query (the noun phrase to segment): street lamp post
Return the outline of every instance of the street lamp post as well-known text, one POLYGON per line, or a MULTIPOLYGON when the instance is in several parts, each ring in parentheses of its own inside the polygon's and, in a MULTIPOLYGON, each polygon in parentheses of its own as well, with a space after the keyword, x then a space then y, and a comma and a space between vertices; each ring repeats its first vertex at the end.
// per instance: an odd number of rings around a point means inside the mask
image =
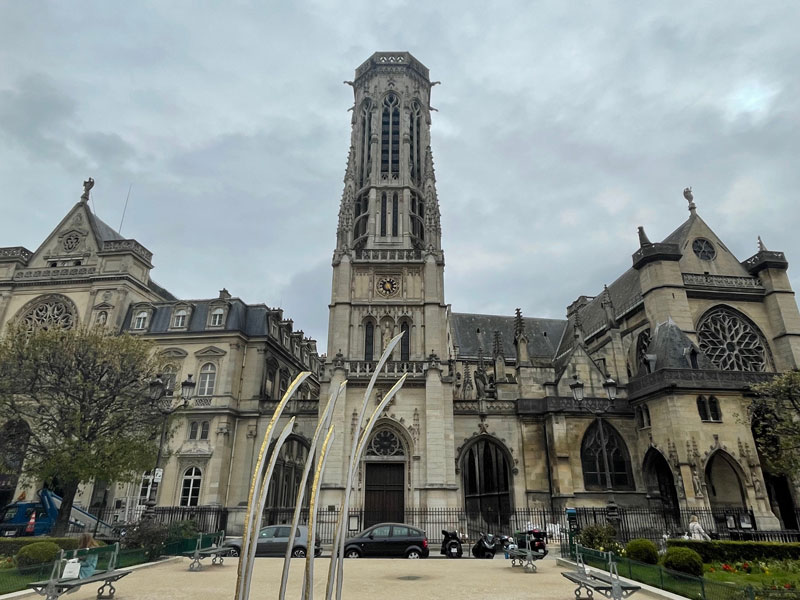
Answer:
POLYGON ((617 383, 608 373, 602 385, 606 393, 606 399, 598 398, 586 398, 584 394, 584 383, 575 374, 573 383, 569 386, 577 406, 588 411, 596 417, 600 434, 600 440, 603 459, 606 490, 609 495, 607 510, 609 520, 618 520, 619 511, 614 496, 603 422, 603 415, 613 407, 617 394, 617 383))
POLYGON ((168 417, 178 410, 187 407, 190 400, 193 395, 196 384, 192 379, 192 374, 188 374, 186 379, 181 384, 181 392, 177 404, 174 397, 166 395, 166 388, 160 374, 157 374, 155 379, 150 382, 149 391, 149 396, 162 416, 161 430, 158 447, 157 456, 150 483, 148 495, 148 499, 145 504, 146 508, 141 519, 152 519, 155 515, 156 498, 157 486, 154 486, 157 471, 161 460, 168 417))

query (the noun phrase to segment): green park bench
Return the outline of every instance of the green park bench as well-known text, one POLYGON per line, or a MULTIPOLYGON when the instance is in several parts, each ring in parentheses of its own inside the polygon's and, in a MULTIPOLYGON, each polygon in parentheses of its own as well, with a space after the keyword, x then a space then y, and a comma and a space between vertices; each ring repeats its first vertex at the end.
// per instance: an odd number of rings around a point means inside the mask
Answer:
POLYGON ((230 547, 222 546, 225 535, 224 529, 219 531, 211 534, 202 534, 197 537, 196 546, 194 550, 183 552, 182 555, 192 558, 192 560, 189 566, 189 571, 202 570, 202 560, 209 557, 212 557, 212 564, 217 564, 222 565, 224 561, 224 556, 230 552, 230 547))

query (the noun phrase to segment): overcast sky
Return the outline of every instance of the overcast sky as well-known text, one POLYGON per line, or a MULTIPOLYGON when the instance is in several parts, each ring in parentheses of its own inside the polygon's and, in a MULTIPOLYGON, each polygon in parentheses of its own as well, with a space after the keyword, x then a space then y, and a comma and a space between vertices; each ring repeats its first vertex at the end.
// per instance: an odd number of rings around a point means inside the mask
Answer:
POLYGON ((48 2, 0 0, 0 246, 22 245, 34 250, 82 194, 82 180, 94 176, 93 205, 100 218, 118 229, 128 189, 133 185, 122 231, 154 252, 154 279, 180 298, 213 298, 223 286, 247 302, 278 306, 325 351, 332 254, 350 132, 351 87, 342 84, 375 51, 407 50, 428 67, 434 80, 432 137, 446 260, 446 299, 456 311, 512 315, 518 305, 526 316, 564 318, 566 306, 580 294, 594 295, 630 266, 640 224, 653 240, 662 239, 689 216, 682 189, 693 185, 698 211, 741 261, 754 253, 759 233, 769 248, 787 252, 793 288, 800 290, 800 2, 791 1, 659 3, 627 2, 341 2, 48 2))

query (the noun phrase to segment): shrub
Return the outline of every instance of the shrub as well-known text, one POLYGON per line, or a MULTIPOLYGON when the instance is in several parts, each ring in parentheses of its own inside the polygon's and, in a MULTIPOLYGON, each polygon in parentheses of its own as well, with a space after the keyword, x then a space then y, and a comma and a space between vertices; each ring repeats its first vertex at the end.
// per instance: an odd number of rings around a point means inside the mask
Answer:
POLYGON ((620 554, 622 550, 620 543, 615 539, 616 535, 616 531, 612 525, 590 525, 583 528, 578 537, 578 543, 585 547, 595 549, 601 551, 610 551, 616 554, 620 554))
POLYGON ((702 577, 703 571, 703 561, 700 554, 689 548, 681 547, 670 547, 667 551, 663 559, 663 565, 665 568, 699 577, 702 577))
POLYGON ((38 565, 51 562, 58 556, 61 550, 56 543, 50 541, 34 542, 20 549, 16 556, 16 560, 18 567, 26 567, 32 565, 38 565))
POLYGON ((182 520, 170 524, 167 531, 167 538, 171 540, 195 537, 199 534, 196 520, 182 520))
POLYGON ((145 550, 148 560, 156 560, 160 555, 167 538, 168 526, 158 521, 152 520, 142 520, 133 529, 127 530, 121 544, 125 549, 141 548, 145 550))
POLYGON ((34 537, 0 538, 0 555, 5 556, 14 556, 25 546, 45 541, 56 543, 62 549, 69 550, 77 548, 77 537, 63 538, 42 537, 44 536, 34 537))
POLYGON ((627 558, 640 562, 648 564, 657 564, 659 556, 657 547, 651 540, 641 538, 631 540, 627 545, 625 549, 627 558))
POLYGON ((702 541, 675 539, 671 539, 667 541, 668 548, 681 547, 694 549, 701 556, 704 563, 719 562, 733 562, 745 560, 751 561, 756 560, 800 560, 800 543, 763 542, 749 541, 702 541))

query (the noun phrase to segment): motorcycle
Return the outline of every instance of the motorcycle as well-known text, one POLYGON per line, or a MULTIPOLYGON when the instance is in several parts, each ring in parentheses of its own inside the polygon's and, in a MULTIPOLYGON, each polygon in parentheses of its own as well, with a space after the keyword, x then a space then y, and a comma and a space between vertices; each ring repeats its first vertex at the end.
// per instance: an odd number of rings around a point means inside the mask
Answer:
POLYGON ((462 544, 462 535, 456 530, 452 531, 442 530, 443 539, 441 547, 440 554, 447 556, 449 558, 459 558, 463 555, 462 544))
POLYGON ((500 547, 502 547, 502 542, 499 537, 492 534, 486 534, 481 531, 480 536, 476 542, 472 547, 472 555, 476 558, 484 558, 493 559, 495 554, 500 547))

